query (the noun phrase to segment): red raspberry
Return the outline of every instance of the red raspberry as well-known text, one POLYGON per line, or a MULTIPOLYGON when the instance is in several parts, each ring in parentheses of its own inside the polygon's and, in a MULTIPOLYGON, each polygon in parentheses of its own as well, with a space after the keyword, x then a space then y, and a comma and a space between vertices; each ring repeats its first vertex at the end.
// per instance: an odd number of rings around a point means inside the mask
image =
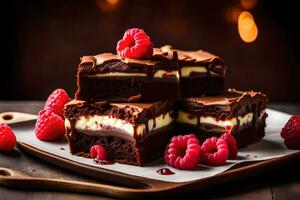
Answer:
POLYGON ((220 138, 225 140, 228 146, 229 152, 229 159, 236 159, 237 157, 238 152, 238 148, 237 145, 236 140, 229 132, 225 132, 220 138))
POLYGON ((90 155, 92 158, 96 158, 98 160, 106 160, 108 156, 108 152, 107 151, 103 146, 99 145, 93 145, 90 149, 90 155))
POLYGON ((291 117, 282 129, 281 131, 281 135, 284 139, 284 142, 286 146, 290 149, 300 149, 300 115, 295 115, 291 117))
POLYGON ((56 89, 50 94, 45 104, 44 109, 49 110, 50 110, 56 114, 64 118, 63 113, 64 105, 70 101, 70 97, 68 95, 65 90, 61 89, 56 89))
POLYGON ((14 149, 16 145, 16 137, 13 132, 11 128, 5 124, 0 123, 0 151, 10 151, 14 149))
POLYGON ((225 140, 220 138, 214 137, 213 137, 205 140, 201 147, 202 151, 204 151, 204 155, 202 161, 205 164, 214 166, 218 166, 223 165, 225 164, 229 154, 228 147, 228 146, 225 140))
POLYGON ((62 137, 65 133, 64 120, 58 115, 49 110, 40 110, 39 115, 35 125, 35 133, 37 138, 43 141, 53 141, 58 139, 62 137))
POLYGON ((116 49, 118 54, 123 58, 131 58, 138 59, 150 57, 153 53, 153 45, 151 41, 149 36, 144 32, 144 30, 136 28, 132 28, 134 29, 128 29, 124 34, 122 39, 118 41, 116 49))
POLYGON ((197 165, 199 160, 200 152, 200 145, 198 140, 194 134, 189 134, 191 135, 178 136, 174 136, 169 143, 166 148, 164 158, 166 163, 171 166, 180 169, 194 169, 197 165))

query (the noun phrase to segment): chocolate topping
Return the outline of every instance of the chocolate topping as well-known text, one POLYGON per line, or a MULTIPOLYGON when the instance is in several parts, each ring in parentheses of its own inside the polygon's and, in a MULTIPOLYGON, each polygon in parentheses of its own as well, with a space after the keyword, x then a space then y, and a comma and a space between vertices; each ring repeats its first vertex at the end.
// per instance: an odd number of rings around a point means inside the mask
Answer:
POLYGON ((267 96, 259 92, 249 91, 245 92, 232 89, 228 89, 223 95, 208 97, 196 97, 188 98, 181 100, 181 104, 179 104, 179 108, 184 111, 189 113, 193 113, 195 115, 209 116, 213 116, 223 120, 223 119, 230 118, 243 115, 250 112, 257 112, 258 116, 262 110, 266 108, 268 101, 267 96))
POLYGON ((145 73, 150 76, 154 74, 157 70, 161 69, 168 70, 177 70, 178 68, 177 53, 174 51, 168 51, 165 49, 153 48, 153 54, 150 58, 146 59, 140 59, 122 58, 118 55, 110 53, 103 53, 98 55, 92 56, 83 56, 81 59, 81 63, 79 64, 78 71, 79 74, 93 75, 94 74, 100 74, 112 72, 135 73, 145 73))
POLYGON ((192 51, 186 51, 174 49, 169 45, 166 45, 160 48, 167 52, 176 51, 178 54, 179 67, 190 66, 188 67, 197 66, 206 67, 207 71, 209 76, 210 74, 209 70, 221 76, 225 76, 227 68, 225 64, 224 60, 219 57, 208 52, 202 50, 192 51))

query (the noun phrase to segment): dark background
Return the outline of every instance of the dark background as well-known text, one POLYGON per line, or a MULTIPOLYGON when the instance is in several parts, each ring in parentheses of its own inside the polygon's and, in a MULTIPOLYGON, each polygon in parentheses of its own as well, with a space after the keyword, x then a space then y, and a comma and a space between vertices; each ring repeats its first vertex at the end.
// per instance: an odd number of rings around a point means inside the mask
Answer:
POLYGON ((76 88, 76 68, 79 62, 79 58, 84 55, 106 52, 115 52, 116 43, 120 39, 127 28, 138 27, 144 29, 151 38, 156 47, 166 44, 171 44, 176 48, 188 50, 203 49, 211 52, 224 58, 229 68, 226 86, 246 90, 250 89, 259 90, 267 93, 272 102, 285 101, 300 102, 300 95, 299 30, 299 13, 296 1, 269 1, 245 0, 239 1, 233 0, 219 1, 215 0, 203 1, 166 0, 162 1, 122 0, 86 0, 78 1, 64 0, 43 1, 21 0, 13 0, 1 8, 5 16, 5 24, 1 24, 4 35, 4 63, 2 60, 0 83, 1 87, 0 100, 44 100, 52 90, 60 87, 66 89, 72 97, 76 88), (253 43, 244 43, 239 35, 235 15, 244 10, 251 11, 258 28, 258 37, 253 43))

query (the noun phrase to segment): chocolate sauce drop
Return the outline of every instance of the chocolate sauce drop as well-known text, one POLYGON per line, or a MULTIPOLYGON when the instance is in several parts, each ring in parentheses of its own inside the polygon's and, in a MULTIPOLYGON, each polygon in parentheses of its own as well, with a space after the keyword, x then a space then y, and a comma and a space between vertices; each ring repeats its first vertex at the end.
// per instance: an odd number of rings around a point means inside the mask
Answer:
POLYGON ((94 159, 94 163, 101 165, 111 165, 115 163, 111 161, 102 160, 94 159))
POLYGON ((162 168, 158 170, 157 169, 157 173, 159 173, 161 175, 172 175, 176 173, 167 168, 162 168))

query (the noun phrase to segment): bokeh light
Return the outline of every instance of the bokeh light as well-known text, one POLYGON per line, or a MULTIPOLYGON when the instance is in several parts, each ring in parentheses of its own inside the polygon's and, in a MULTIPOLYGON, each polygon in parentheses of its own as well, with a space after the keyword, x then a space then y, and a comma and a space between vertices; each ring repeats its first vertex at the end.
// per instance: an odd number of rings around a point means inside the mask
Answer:
POLYGON ((238 19, 238 31, 241 38, 244 42, 249 43, 254 42, 256 39, 258 35, 258 28, 253 17, 251 13, 247 11, 243 11, 240 15, 238 19))

